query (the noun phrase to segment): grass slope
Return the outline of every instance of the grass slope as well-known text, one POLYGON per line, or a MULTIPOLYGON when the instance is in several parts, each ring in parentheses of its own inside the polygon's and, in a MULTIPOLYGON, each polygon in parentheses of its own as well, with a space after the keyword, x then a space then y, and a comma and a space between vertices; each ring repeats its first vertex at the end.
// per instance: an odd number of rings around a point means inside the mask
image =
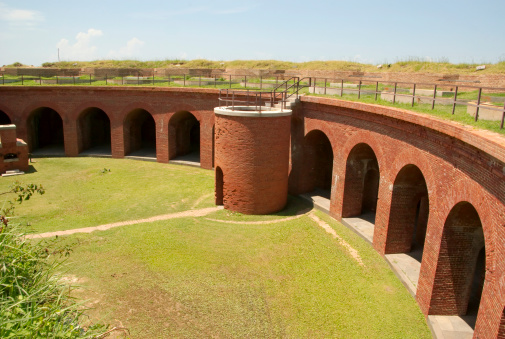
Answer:
MULTIPOLYGON (((263 69, 286 70, 290 69, 307 70, 350 71, 375 72, 381 73, 396 72, 409 72, 452 74, 469 74, 473 73, 482 74, 505 74, 505 61, 501 61, 496 63, 486 63, 486 70, 477 71, 475 67, 481 64, 467 63, 453 64, 445 61, 437 62, 426 61, 420 58, 408 58, 410 59, 391 62, 385 61, 383 67, 378 69, 376 65, 345 61, 330 60, 326 61, 317 61, 297 62, 273 60, 247 60, 215 61, 203 59, 187 60, 174 59, 143 61, 139 60, 111 60, 77 61, 47 62, 42 65, 47 67, 68 68, 81 68, 85 67, 102 68, 174 68, 178 67, 187 68, 220 69, 263 69)), ((5 67, 22 67, 22 64, 18 62, 5 67)))

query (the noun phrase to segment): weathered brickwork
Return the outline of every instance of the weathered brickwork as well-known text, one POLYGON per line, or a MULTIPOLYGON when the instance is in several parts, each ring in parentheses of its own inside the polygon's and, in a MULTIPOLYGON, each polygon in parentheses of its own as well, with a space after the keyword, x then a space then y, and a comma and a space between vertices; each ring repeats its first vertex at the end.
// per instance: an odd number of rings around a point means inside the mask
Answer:
POLYGON ((290 129, 290 116, 274 117, 244 117, 221 115, 217 114, 215 132, 216 166, 222 173, 222 193, 217 190, 216 201, 220 201, 222 195, 223 204, 226 209, 248 214, 267 214, 281 210, 285 206, 287 199, 290 129))
POLYGON ((16 137, 16 125, 0 125, 0 175, 10 170, 15 170, 26 171, 29 169, 28 146, 24 141, 16 137))
POLYGON ((374 248, 381 254, 410 251, 414 243, 424 246, 416 298, 423 314, 462 314, 472 307, 472 290, 482 290, 475 329, 475 338, 504 337, 505 279, 505 138, 490 132, 399 109, 327 98, 303 97, 286 121, 258 120, 244 123, 240 117, 215 117, 213 109, 218 106, 217 91, 211 89, 63 87, 0 87, 0 109, 18 128, 18 136, 30 142, 54 142, 34 132, 35 120, 50 116, 53 122, 44 128, 58 128, 59 122, 53 112, 60 116, 63 129, 63 145, 67 156, 77 156, 91 133, 85 121, 92 112, 103 112, 109 119, 112 157, 122 158, 138 145, 138 132, 134 131, 140 120, 149 118, 148 113, 154 120, 157 161, 166 163, 190 142, 195 120, 199 123, 201 167, 212 169, 215 149, 216 185, 216 203, 248 205, 244 213, 259 213, 263 203, 273 200, 280 209, 285 202, 277 202, 277 192, 288 189, 293 194, 307 192, 317 187, 331 191, 330 214, 337 219, 375 210, 374 248), (279 177, 279 185, 263 186, 261 172, 264 168, 285 177, 289 171, 289 185, 279 177), (280 156, 272 145, 289 142, 291 146, 289 156, 280 156), (230 166, 244 166, 244 174, 236 177, 230 176, 230 166), (239 190, 246 191, 251 200, 245 203, 236 194, 239 190), (291 124, 291 134, 278 133, 284 123, 291 124), (257 153, 266 153, 266 159, 255 163, 257 153), (232 138, 224 132, 228 129, 240 132, 232 138))

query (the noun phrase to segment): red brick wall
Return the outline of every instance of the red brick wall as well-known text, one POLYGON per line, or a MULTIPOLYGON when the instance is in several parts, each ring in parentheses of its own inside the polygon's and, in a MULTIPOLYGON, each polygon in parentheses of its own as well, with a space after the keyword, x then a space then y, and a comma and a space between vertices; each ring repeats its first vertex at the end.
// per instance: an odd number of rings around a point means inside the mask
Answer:
MULTIPOLYGON (((485 279, 475 333, 475 337, 494 338, 499 332, 505 300, 505 137, 425 115, 392 108, 326 98, 303 97, 300 104, 295 107, 291 119, 275 121, 271 117, 244 123, 233 117, 222 117, 222 126, 242 132, 227 141, 221 137, 219 123, 216 123, 216 165, 223 170, 225 206, 243 204, 226 188, 229 183, 248 191, 250 196, 246 213, 259 213, 265 197, 285 195, 284 178, 289 171, 289 191, 294 194, 310 190, 315 182, 306 166, 307 156, 311 154, 306 137, 312 131, 320 131, 327 137, 333 153, 330 214, 339 220, 345 214, 344 201, 349 198, 345 185, 350 176, 347 162, 354 147, 361 143, 368 145, 375 155, 380 176, 373 246, 381 254, 387 253, 387 247, 402 239, 393 232, 401 225, 391 216, 394 205, 402 213, 407 213, 410 205, 395 204, 394 186, 399 173, 407 165, 416 165, 426 182, 428 211, 426 237, 416 298, 425 315, 463 312, 454 304, 465 302, 454 298, 455 303, 438 302, 451 299, 441 286, 452 289, 456 281, 445 274, 443 268, 455 251, 447 247, 447 232, 446 221, 451 211, 459 202, 467 202, 474 207, 481 221, 486 251, 485 279), (271 164, 270 173, 279 174, 278 185, 263 186, 260 164, 271 164), (289 143, 289 136, 291 140, 290 156, 272 156, 272 144, 289 143), (229 166, 244 166, 244 173, 234 178, 229 176, 229 166), (262 162, 255 163, 251 154, 267 154, 262 162), (290 120, 292 133, 279 133, 290 120)), ((77 156, 79 151, 79 115, 88 108, 95 107, 104 111, 111 120, 112 157, 124 157, 127 137, 124 122, 127 115, 134 110, 143 109, 153 116, 156 124, 157 158, 159 162, 168 162, 174 135, 169 126, 170 118, 179 111, 189 111, 200 122, 201 167, 212 169, 212 153, 214 117, 213 108, 218 106, 217 91, 208 89, 174 88, 27 87, 1 86, 0 91, 0 107, 18 127, 18 136, 26 139, 28 117, 36 108, 47 107, 57 111, 63 120, 66 155, 77 156)), ((279 198, 276 208, 282 208, 284 202, 279 198)))
POLYGON ((281 210, 285 205, 287 200, 288 180, 289 145, 290 136, 289 132, 290 116, 278 117, 245 117, 229 116, 216 114, 215 141, 216 166, 222 170, 224 183, 223 190, 223 197, 224 207, 231 210, 247 214, 267 214, 281 210))

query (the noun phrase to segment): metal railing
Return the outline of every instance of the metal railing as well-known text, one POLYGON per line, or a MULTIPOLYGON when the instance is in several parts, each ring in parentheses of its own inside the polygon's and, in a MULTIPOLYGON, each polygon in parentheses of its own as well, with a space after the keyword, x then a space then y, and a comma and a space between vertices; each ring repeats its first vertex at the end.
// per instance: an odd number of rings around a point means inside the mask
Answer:
MULTIPOLYGON (((452 114, 455 114, 457 104, 471 107, 475 121, 479 120, 481 114, 485 109, 486 115, 501 113, 500 128, 504 129, 505 115, 505 88, 481 87, 460 82, 441 79, 439 83, 421 83, 349 78, 343 78, 291 77, 285 80, 283 76, 270 77, 243 75, 232 75, 207 77, 200 75, 195 76, 190 74, 159 76, 152 75, 141 76, 139 72, 136 76, 98 77, 90 75, 45 77, 41 76, 12 76, 0 75, 0 85, 95 85, 99 86, 120 85, 179 86, 186 87, 190 86, 235 89, 238 101, 244 99, 246 103, 262 106, 267 103, 273 106, 281 101, 282 108, 286 108, 286 102, 294 95, 298 96, 303 89, 308 89, 309 93, 326 95, 330 94, 342 97, 349 94, 355 94, 359 100, 364 96, 378 101, 380 95, 382 100, 405 103, 411 106, 424 103, 429 104, 433 110, 436 104, 447 105, 452 105, 452 114), (470 99, 463 99, 459 97, 468 91, 475 92, 475 97, 470 99), (504 105, 484 103, 490 99, 504 105), (502 95, 494 98, 492 94, 498 92, 502 95), (238 94, 245 91, 246 94, 238 94), (262 94, 251 94, 257 92, 262 94)), ((222 101, 232 102, 230 98, 233 94, 229 91, 226 95, 222 94, 222 101)))

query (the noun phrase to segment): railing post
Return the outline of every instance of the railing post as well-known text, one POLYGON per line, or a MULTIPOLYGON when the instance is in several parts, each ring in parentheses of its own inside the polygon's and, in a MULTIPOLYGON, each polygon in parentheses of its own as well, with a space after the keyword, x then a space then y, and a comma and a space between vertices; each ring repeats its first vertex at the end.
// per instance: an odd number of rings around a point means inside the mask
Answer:
POLYGON ((244 85, 246 85, 243 87, 247 88, 247 75, 245 75, 244 85))
POLYGON ((108 83, 107 78, 107 74, 106 73, 105 78, 106 86, 108 83))
POLYGON ((170 86, 171 79, 171 75, 169 73, 168 77, 168 81, 167 86, 170 86))
POLYGON ((327 86, 327 80, 325 77, 325 85, 324 92, 325 96, 327 92, 326 88, 327 86))
POLYGON ((214 78, 214 86, 216 89, 217 85, 217 75, 215 75, 214 78))
POLYGON ((504 103, 503 109, 501 122, 500 129, 503 129, 504 128, 505 112, 505 105, 504 103))
POLYGON ((58 86, 59 83, 59 79, 57 75, 56 77, 56 83, 58 86))
POLYGON ((121 76, 121 81, 122 79, 121 85, 124 85, 124 76, 121 76))
POLYGON ((185 87, 186 79, 186 74, 183 74, 183 87, 185 87))
POLYGON ((413 87, 412 100, 411 107, 415 106, 414 105, 415 99, 416 83, 412 84, 414 85, 413 87))
POLYGON ((342 98, 343 94, 343 82, 344 82, 342 78, 341 81, 341 94, 340 94, 342 98))
POLYGON ((230 73, 229 78, 229 88, 231 88, 231 77, 232 77, 230 73))
POLYGON ((456 86, 455 91, 452 110, 452 115, 456 114, 455 113, 455 110, 457 98, 458 90, 458 86, 456 86))
POLYGON ((360 99, 361 89, 362 82, 360 79, 358 87, 358 99, 360 99))
POLYGON ((314 77, 314 85, 313 86, 314 90, 314 94, 316 94, 316 85, 317 79, 318 78, 314 77))
POLYGON ((201 87, 201 73, 199 76, 199 87, 201 87))
POLYGON ((233 91, 232 96, 232 109, 234 112, 234 97, 235 93, 233 91))
POLYGON ((481 99, 482 89, 483 88, 479 88, 478 97, 476 112, 475 117, 475 121, 478 121, 479 108, 481 99))
POLYGON ((393 99, 393 103, 397 102, 396 101, 397 84, 395 81, 394 93, 393 96, 394 94, 393 99))
POLYGON ((91 72, 89 75, 89 83, 91 86, 92 81, 91 83, 91 72))
POLYGON ((73 77, 73 84, 75 87, 75 76, 71 76, 73 77))
POLYGON ((260 90, 262 90, 262 75, 260 75, 260 90))
POLYGON ((154 72, 153 70, 152 81, 153 87, 155 83, 154 76, 154 72))
POLYGON ((431 107, 432 111, 434 109, 436 98, 437 86, 435 83, 434 88, 434 92, 432 102, 432 109, 431 107))
MULTIPOLYGON (((41 75, 39 75, 39 85, 41 85, 41 75)), ((75 85, 75 80, 74 83, 75 85)))
POLYGON ((377 101, 378 95, 378 82, 379 84, 378 80, 376 83, 375 94, 375 101, 377 101))

